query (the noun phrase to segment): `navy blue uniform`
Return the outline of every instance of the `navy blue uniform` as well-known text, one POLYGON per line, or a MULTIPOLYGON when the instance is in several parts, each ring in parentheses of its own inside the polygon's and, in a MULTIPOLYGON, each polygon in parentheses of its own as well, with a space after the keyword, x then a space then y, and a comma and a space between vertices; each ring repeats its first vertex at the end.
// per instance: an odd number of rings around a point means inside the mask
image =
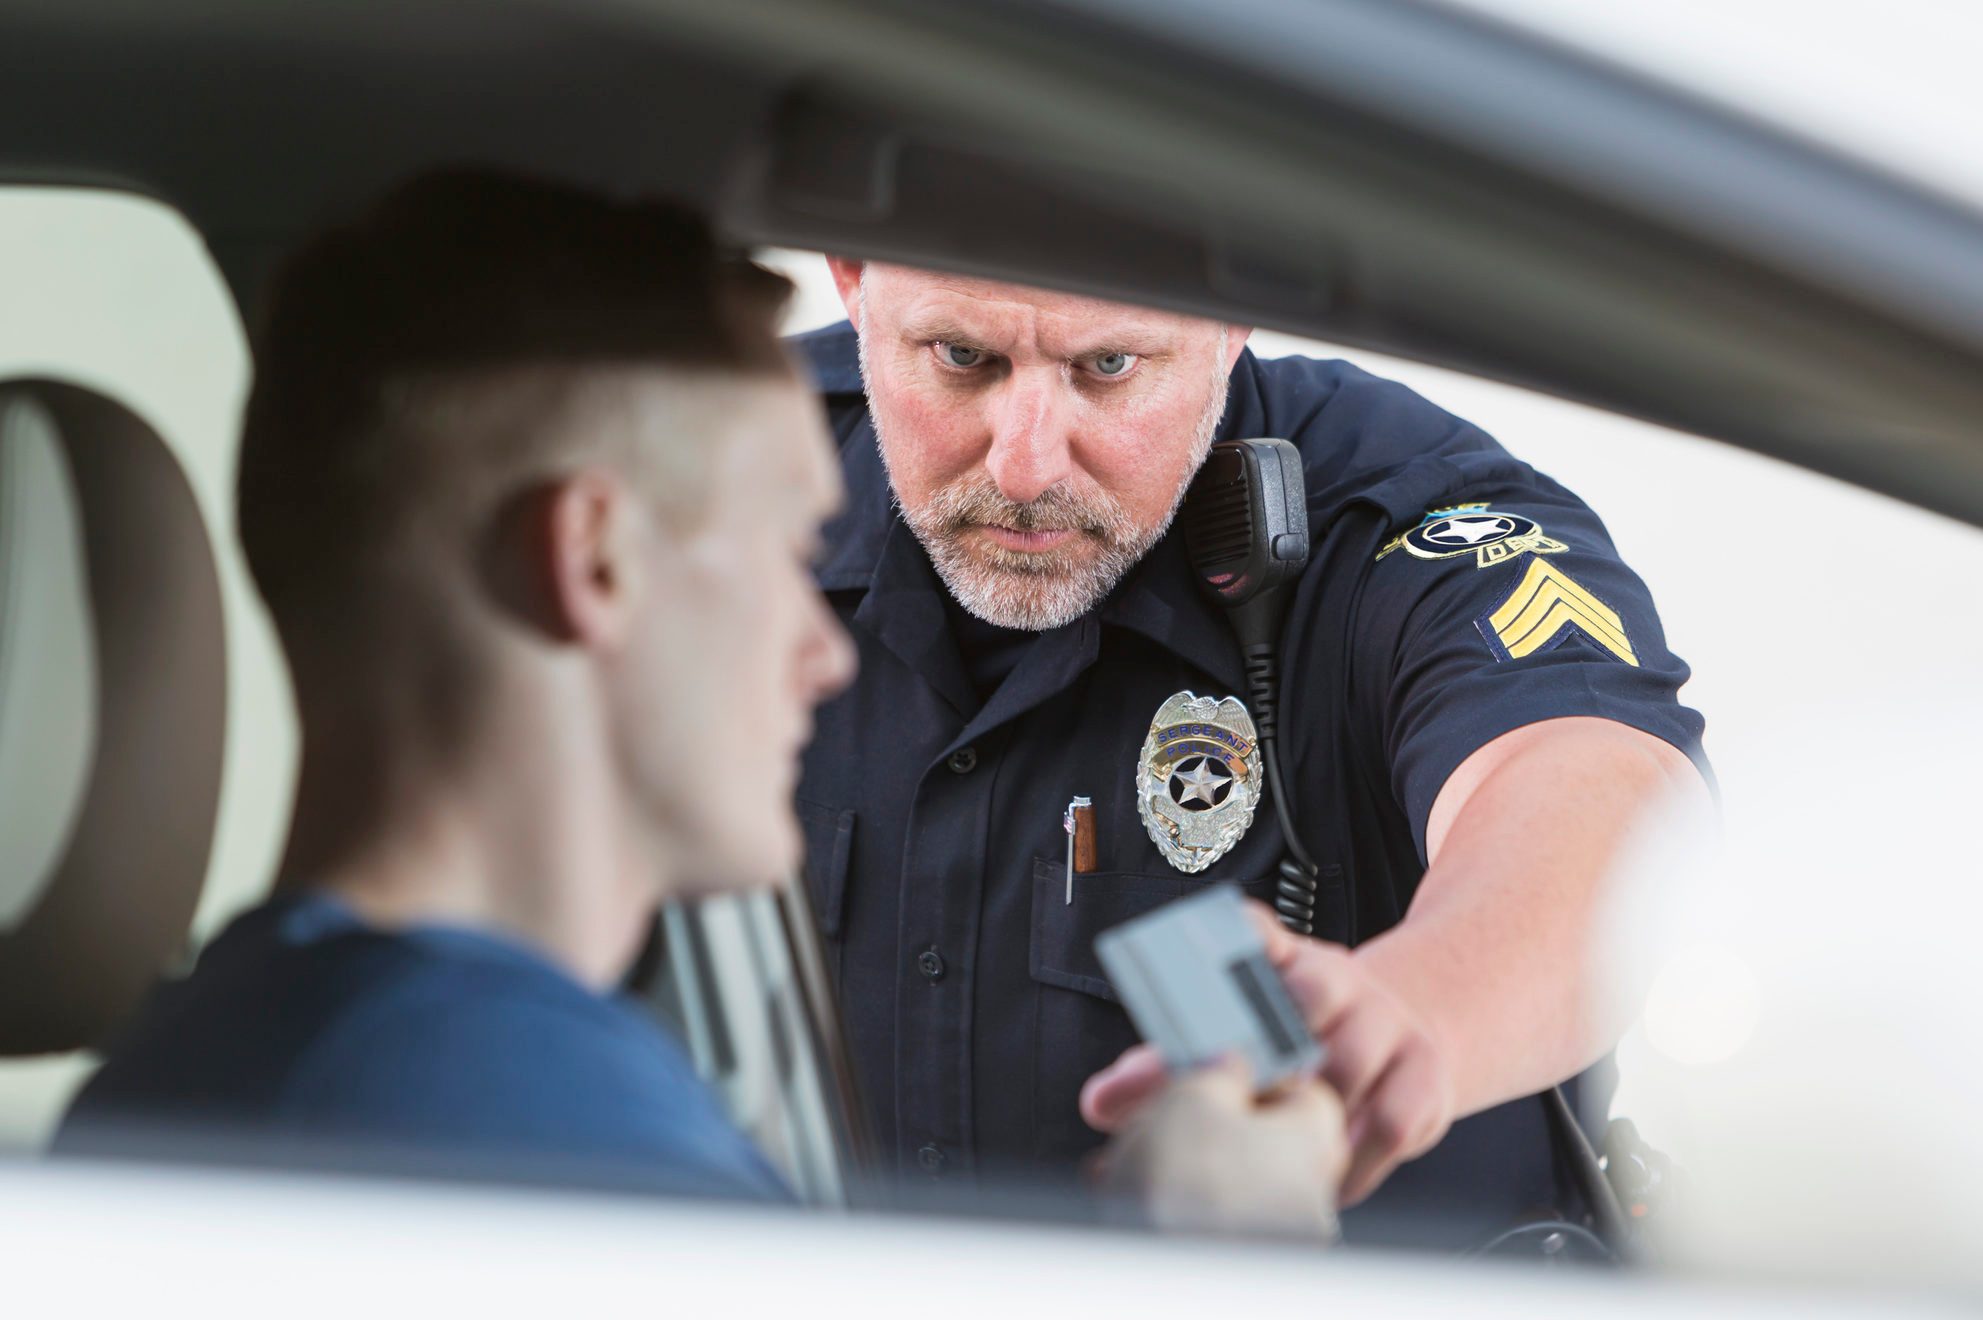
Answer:
MULTIPOLYGON (((835 963, 852 1045, 885 1151, 902 1171, 966 1180, 1004 1173, 1067 1175, 1100 1140, 1076 1112, 1080 1084, 1137 1039, 1093 953, 1098 932, 1212 882, 1228 881, 1269 902, 1284 846, 1272 812, 1263 808, 1232 851, 1196 876, 1171 868, 1146 833, 1136 810, 1136 759, 1159 705, 1179 691, 1244 697, 1244 670, 1227 619, 1199 593, 1174 530, 1085 618, 1027 638, 964 620, 913 534, 894 511, 859 379, 854 336, 845 324, 802 337, 840 446, 849 507, 829 529, 819 581, 860 647, 858 682, 822 709, 799 792, 810 884, 835 963), (1076 878, 1074 903, 1065 904, 1063 808, 1075 794, 1094 799, 1100 870, 1076 878)), ((1314 554, 1291 604, 1282 645, 1282 756, 1298 827, 1323 870, 1320 936, 1351 941, 1373 937, 1401 919, 1423 874, 1425 826, 1435 795, 1459 763, 1498 735, 1551 716, 1601 716, 1653 733, 1700 760, 1701 719, 1675 699, 1689 671, 1669 650, 1644 584, 1620 562, 1598 517, 1563 487, 1510 456, 1488 435, 1401 387, 1339 362, 1257 359, 1248 351, 1237 360, 1219 438, 1274 436, 1295 442, 1305 461, 1314 554)), ((1438 1149, 1402 1169, 1345 1227, 1349 1236, 1460 1245, 1561 1196, 1542 1106, 1526 1100, 1459 1122, 1438 1149)))

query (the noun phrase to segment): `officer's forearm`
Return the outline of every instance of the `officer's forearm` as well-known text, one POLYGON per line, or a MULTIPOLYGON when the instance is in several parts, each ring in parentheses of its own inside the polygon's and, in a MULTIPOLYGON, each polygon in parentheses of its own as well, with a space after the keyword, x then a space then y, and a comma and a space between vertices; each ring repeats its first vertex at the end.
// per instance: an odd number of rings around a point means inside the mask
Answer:
POLYGON ((1709 799, 1701 776, 1683 754, 1659 739, 1611 721, 1575 717, 1526 726, 1482 748, 1456 771, 1435 806, 1427 836, 1431 863, 1403 923, 1359 948, 1356 956, 1412 1008, 1438 1043, 1451 1071, 1456 1111, 1461 1115, 1556 1084, 1601 1056, 1628 1023, 1603 1019, 1592 954, 1593 924, 1604 878, 1643 814, 1676 798, 1702 810, 1709 799))

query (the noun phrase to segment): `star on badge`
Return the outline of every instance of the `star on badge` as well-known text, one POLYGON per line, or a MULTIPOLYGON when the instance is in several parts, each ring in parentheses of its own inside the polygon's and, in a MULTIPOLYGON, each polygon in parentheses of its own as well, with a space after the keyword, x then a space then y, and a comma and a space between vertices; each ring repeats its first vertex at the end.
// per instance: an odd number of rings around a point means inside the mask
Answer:
POLYGON ((1167 862, 1185 873, 1200 873, 1228 852, 1251 825, 1262 791, 1262 773, 1255 726, 1244 705, 1234 697, 1200 697, 1186 690, 1170 697, 1160 706, 1144 742, 1137 770, 1137 809, 1150 837, 1167 862))
POLYGON ((1225 791, 1235 780, 1209 757, 1198 757, 1182 763, 1171 774, 1169 783, 1173 799, 1186 809, 1204 810, 1218 806, 1223 800, 1225 791))

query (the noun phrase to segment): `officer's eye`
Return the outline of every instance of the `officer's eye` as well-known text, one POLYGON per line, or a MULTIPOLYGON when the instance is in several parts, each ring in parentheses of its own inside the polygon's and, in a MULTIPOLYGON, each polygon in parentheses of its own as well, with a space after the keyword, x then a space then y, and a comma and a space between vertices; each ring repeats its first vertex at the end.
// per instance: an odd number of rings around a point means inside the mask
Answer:
POLYGON ((1136 355, 1119 352, 1112 352, 1096 356, 1089 361, 1089 367, 1095 374, 1104 378, 1116 378, 1127 374, 1134 366, 1138 360, 1136 355))
POLYGON ((970 369, 982 365, 989 356, 984 350, 946 342, 937 342, 932 347, 938 359, 943 365, 958 369, 970 369))

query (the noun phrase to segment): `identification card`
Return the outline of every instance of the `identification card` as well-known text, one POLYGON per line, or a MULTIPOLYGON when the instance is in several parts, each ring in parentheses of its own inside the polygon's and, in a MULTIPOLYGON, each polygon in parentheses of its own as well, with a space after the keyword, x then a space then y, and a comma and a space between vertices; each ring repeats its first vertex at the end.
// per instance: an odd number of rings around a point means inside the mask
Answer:
POLYGON ((1248 1058, 1257 1089, 1264 1092, 1286 1080, 1320 1069, 1324 1049, 1314 1040, 1279 975, 1267 958, 1264 940, 1244 911, 1238 890, 1220 884, 1102 933, 1096 940, 1096 954, 1136 1027, 1176 1073, 1237 1053, 1248 1058))

